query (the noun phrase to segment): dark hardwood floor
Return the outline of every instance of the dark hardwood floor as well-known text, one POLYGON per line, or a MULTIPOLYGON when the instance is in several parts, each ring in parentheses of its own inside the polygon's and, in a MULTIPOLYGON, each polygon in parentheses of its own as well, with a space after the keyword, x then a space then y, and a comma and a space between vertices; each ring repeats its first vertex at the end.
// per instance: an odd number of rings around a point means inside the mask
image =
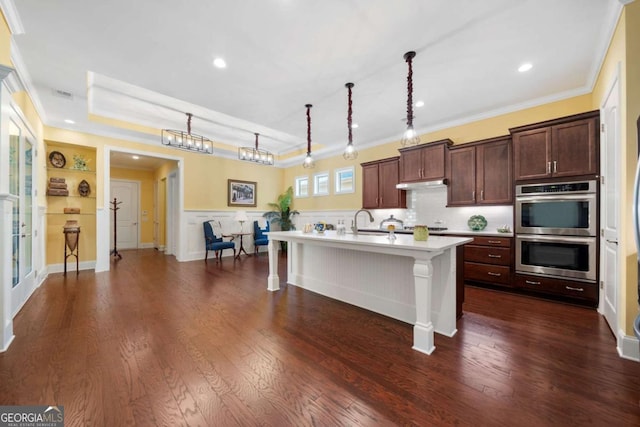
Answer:
MULTIPOLYGON (((602 317, 595 310, 468 287, 463 317, 458 321, 458 334, 452 338, 436 335, 436 351, 430 356, 411 350, 412 326, 287 285, 274 294, 266 290, 267 254, 255 257, 181 263, 154 250, 123 251, 123 258, 107 273, 51 274, 14 319, 15 340, 7 352, 0 354, 0 405, 64 405, 67 426, 193 425, 210 426, 398 425, 551 426, 584 425, 607 426, 640 426, 640 364, 619 358, 614 339, 602 317)), ((286 263, 280 260, 282 283, 286 263)))

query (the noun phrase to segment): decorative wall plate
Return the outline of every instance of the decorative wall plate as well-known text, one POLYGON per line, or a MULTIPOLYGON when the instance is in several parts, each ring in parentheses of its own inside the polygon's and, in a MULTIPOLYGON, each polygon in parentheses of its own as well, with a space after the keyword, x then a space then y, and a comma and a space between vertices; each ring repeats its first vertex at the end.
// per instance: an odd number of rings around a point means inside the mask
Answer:
POLYGON ((57 151, 52 151, 49 155, 49 160, 52 166, 58 168, 62 168, 64 167, 66 163, 66 159, 64 155, 61 152, 57 151))
POLYGON ((469 228, 474 231, 479 231, 484 229, 487 225, 487 221, 485 217, 481 215, 474 215, 469 218, 468 223, 469 228))

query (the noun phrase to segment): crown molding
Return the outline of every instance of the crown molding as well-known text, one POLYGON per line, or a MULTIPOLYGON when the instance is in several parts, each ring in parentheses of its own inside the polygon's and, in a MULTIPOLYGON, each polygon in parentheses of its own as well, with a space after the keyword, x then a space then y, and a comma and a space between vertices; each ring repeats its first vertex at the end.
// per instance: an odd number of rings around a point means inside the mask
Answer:
POLYGON ((21 34, 25 33, 24 27, 18 13, 13 0, 0 0, 0 8, 5 18, 10 30, 12 35, 21 34))

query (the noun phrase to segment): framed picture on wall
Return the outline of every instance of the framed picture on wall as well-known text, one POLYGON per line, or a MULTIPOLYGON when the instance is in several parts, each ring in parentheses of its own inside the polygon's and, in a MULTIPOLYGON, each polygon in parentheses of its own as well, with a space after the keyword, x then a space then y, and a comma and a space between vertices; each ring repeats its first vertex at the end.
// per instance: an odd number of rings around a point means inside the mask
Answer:
POLYGON ((257 197, 257 182, 228 179, 228 206, 245 207, 256 207, 257 197))

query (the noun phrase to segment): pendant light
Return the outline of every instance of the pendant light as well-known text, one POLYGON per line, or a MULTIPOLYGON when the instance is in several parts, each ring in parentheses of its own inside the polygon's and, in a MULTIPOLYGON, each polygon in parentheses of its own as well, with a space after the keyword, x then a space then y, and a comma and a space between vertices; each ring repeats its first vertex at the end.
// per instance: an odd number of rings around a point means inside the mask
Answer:
POLYGON ((205 137, 191 132, 191 122, 193 114, 189 113, 185 113, 187 117, 187 131, 185 132, 180 130, 164 129, 161 132, 161 140, 162 144, 184 150, 209 154, 213 154, 213 145, 212 141, 205 137))
POLYGON ((413 74, 412 65, 412 61, 416 54, 414 51, 410 51, 404 54, 404 58, 408 65, 407 86, 407 127, 401 139, 401 144, 403 147, 419 145, 420 139, 413 127, 413 104, 412 100, 413 84, 412 80, 413 74))
POLYGON ((353 144, 352 131, 352 88, 354 87, 354 83, 346 83, 345 86, 348 90, 348 112, 347 116, 348 134, 348 143, 343 154, 344 160, 354 160, 357 158, 358 154, 353 144))
POLYGON ((252 162, 265 165, 274 165, 274 155, 266 150, 260 149, 258 145, 258 141, 259 133, 254 133, 255 137, 255 147, 240 147, 238 151, 238 158, 241 160, 252 162))
POLYGON ((315 168, 315 162, 312 156, 311 149, 311 121, 310 110, 313 106, 310 104, 306 104, 307 126, 307 153, 303 163, 304 168, 315 168))

